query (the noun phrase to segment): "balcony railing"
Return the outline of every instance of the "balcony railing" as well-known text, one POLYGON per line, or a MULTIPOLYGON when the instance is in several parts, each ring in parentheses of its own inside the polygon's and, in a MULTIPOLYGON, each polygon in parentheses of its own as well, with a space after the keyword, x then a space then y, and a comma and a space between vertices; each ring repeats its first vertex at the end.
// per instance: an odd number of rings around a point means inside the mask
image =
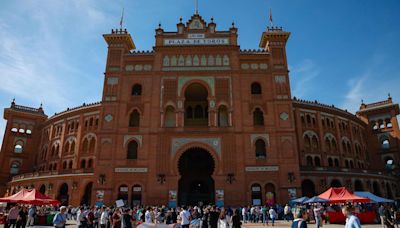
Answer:
POLYGON ((336 172, 355 173, 360 173, 378 175, 385 175, 385 173, 384 171, 372 170, 358 169, 350 168, 332 167, 315 167, 305 166, 301 166, 300 169, 300 171, 314 171, 319 172, 323 171, 332 172, 336 172))

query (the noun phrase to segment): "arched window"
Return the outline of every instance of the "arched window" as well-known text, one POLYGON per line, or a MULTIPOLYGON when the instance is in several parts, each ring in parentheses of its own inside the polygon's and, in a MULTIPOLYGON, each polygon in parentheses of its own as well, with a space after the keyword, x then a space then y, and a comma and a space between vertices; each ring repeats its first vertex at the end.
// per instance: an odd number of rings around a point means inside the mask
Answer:
POLYGON ((64 160, 62 168, 65 169, 67 168, 67 162, 65 161, 64 160))
POLYGON ((312 138, 312 147, 313 151, 317 151, 319 147, 318 142, 318 140, 316 136, 314 135, 312 138))
POLYGON ((342 148, 344 153, 346 153, 347 152, 347 148, 346 143, 345 141, 342 141, 342 148))
POLYGON ((339 167, 339 161, 337 158, 335 159, 334 160, 335 167, 339 167))
POLYGON ((74 153, 75 151, 75 141, 72 141, 70 147, 69 153, 74 153))
POLYGON ((349 165, 350 163, 350 168, 354 168, 354 164, 352 160, 350 160, 349 165))
POLYGON ((381 148, 385 150, 389 149, 390 147, 390 143, 388 139, 386 138, 382 140, 381 143, 381 148))
POLYGON ((310 124, 311 124, 311 119, 310 115, 306 115, 307 123, 310 124))
POLYGON ((18 162, 13 162, 11 165, 10 170, 10 174, 15 175, 19 173, 20 165, 18 162))
POLYGON ((259 139, 257 140, 256 140, 255 144, 256 152, 255 150, 256 154, 256 158, 266 158, 266 145, 264 141, 265 140, 259 139))
POLYGON ((227 106, 221 105, 218 110, 218 126, 223 127, 227 127, 228 125, 228 117, 229 119, 228 112, 226 107, 227 106))
POLYGON ((347 142, 347 151, 348 153, 352 153, 352 150, 350 142, 347 142))
POLYGON ((139 127, 140 121, 140 115, 138 111, 136 110, 134 110, 130 115, 129 123, 129 127, 139 127))
POLYGON ((333 167, 333 162, 332 158, 328 158, 328 163, 329 167, 333 167))
POLYGON ((253 125, 256 126, 264 126, 264 119, 263 112, 258 108, 257 107, 253 113, 253 125))
POLYGON ((194 113, 194 117, 195 119, 199 119, 203 118, 203 107, 202 109, 201 105, 196 105, 195 108, 194 113))
POLYGON ((311 148, 311 141, 309 136, 307 135, 305 135, 304 138, 304 148, 309 151, 311 148))
POLYGON ((134 140, 133 140, 129 142, 128 147, 127 155, 127 159, 137 159, 138 155, 138 145, 136 141, 134 140))
POLYGON ((315 166, 320 167, 321 166, 320 159, 319 157, 315 157, 314 160, 315 166))
POLYGON ((326 151, 329 152, 331 151, 331 142, 327 137, 325 140, 326 151))
POLYGON ((313 166, 313 160, 311 156, 307 156, 306 160, 307 164, 307 166, 313 166))
POLYGON ((89 145, 89 153, 94 153, 95 150, 96 140, 95 138, 91 138, 89 145))
POLYGON ((93 165, 93 161, 94 160, 90 159, 89 158, 87 168, 94 168, 92 167, 93 165))
POLYGON ((252 205, 262 205, 262 197, 261 186, 258 184, 253 184, 251 187, 251 193, 252 201, 252 205))
POLYGON ((332 152, 337 152, 337 144, 335 139, 332 139, 331 144, 332 142, 332 148, 331 146, 332 150, 331 148, 332 152))
POLYGON ((347 160, 345 160, 345 167, 348 168, 349 168, 349 161, 347 160))
POLYGON ((260 84, 256 82, 255 82, 251 84, 251 94, 260 94, 262 93, 262 89, 260 84))
POLYGON ((176 126, 176 122, 175 111, 173 107, 172 106, 168 106, 166 109, 165 115, 165 119, 164 123, 165 127, 174 127, 176 126))
POLYGON ((192 119, 193 117, 193 110, 191 106, 188 106, 186 109, 186 118, 188 119, 192 119))
POLYGON ((83 140, 82 151, 84 153, 88 153, 89 146, 89 142, 88 138, 86 138, 83 140))
POLYGON ((14 152, 17 153, 22 153, 23 151, 23 145, 24 145, 22 141, 17 141, 14 148, 14 152))
POLYGON ((71 169, 72 169, 73 163, 74 162, 70 161, 69 162, 68 168, 71 169))
POLYGON ((81 159, 81 163, 80 168, 85 169, 86 167, 86 160, 83 159, 82 161, 81 159))
POLYGON ((142 93, 142 86, 139 84, 135 84, 132 88, 132 96, 140 96, 142 93))

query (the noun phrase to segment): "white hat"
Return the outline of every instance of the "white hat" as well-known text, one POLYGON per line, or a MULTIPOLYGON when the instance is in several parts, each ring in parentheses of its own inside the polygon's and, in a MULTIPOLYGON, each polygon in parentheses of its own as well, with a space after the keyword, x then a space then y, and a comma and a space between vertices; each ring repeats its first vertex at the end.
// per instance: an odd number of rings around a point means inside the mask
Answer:
POLYGON ((60 211, 66 209, 66 206, 61 206, 60 209, 60 211))

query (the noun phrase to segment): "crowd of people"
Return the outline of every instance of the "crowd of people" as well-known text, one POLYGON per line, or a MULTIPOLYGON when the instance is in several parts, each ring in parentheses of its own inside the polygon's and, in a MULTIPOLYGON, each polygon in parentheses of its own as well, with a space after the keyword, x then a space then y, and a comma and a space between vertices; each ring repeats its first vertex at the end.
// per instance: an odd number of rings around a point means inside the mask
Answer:
POLYGON ((312 222, 316 228, 319 228, 323 224, 329 223, 328 211, 341 211, 347 219, 346 227, 350 227, 357 228, 361 226, 359 220, 353 213, 363 210, 376 210, 383 227, 398 227, 396 220, 396 209, 392 206, 386 206, 382 205, 378 208, 366 208, 358 204, 351 207, 347 206, 341 207, 337 205, 330 205, 324 206, 319 204, 290 206, 288 204, 284 206, 276 205, 272 207, 266 206, 231 207, 202 206, 169 208, 164 206, 155 206, 151 207, 139 206, 130 208, 128 207, 109 207, 105 206, 97 207, 89 207, 85 206, 77 207, 68 207, 62 206, 57 209, 45 206, 38 207, 34 206, 15 205, 9 208, 5 228, 23 228, 33 226, 38 216, 52 216, 50 221, 55 227, 62 228, 66 225, 68 220, 75 220, 77 228, 130 228, 135 227, 141 224, 155 224, 168 226, 176 228, 180 227, 185 228, 240 228, 243 223, 259 223, 265 226, 274 226, 277 219, 281 219, 292 223, 292 228, 306 228, 308 223, 312 222))

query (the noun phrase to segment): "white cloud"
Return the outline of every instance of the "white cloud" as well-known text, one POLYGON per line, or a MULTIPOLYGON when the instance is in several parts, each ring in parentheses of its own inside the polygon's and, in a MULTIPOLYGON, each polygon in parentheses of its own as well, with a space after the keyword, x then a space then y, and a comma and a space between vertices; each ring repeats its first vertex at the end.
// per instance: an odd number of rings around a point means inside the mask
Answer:
POLYGON ((388 67, 387 60, 384 55, 374 55, 368 62, 363 70, 359 75, 349 79, 347 82, 348 91, 344 97, 341 107, 348 110, 353 113, 358 110, 362 100, 366 103, 370 103, 388 99, 386 94, 391 93, 395 100, 400 97, 400 91, 398 90, 398 86, 400 83, 400 78, 392 76, 399 74, 393 69, 388 67))
POLYGON ((316 84, 312 82, 320 73, 320 71, 317 66, 315 62, 311 59, 305 59, 291 69, 290 77, 291 75, 292 91, 292 96, 295 96, 301 98, 310 94, 312 94, 312 92, 310 93, 315 85, 316 84))

